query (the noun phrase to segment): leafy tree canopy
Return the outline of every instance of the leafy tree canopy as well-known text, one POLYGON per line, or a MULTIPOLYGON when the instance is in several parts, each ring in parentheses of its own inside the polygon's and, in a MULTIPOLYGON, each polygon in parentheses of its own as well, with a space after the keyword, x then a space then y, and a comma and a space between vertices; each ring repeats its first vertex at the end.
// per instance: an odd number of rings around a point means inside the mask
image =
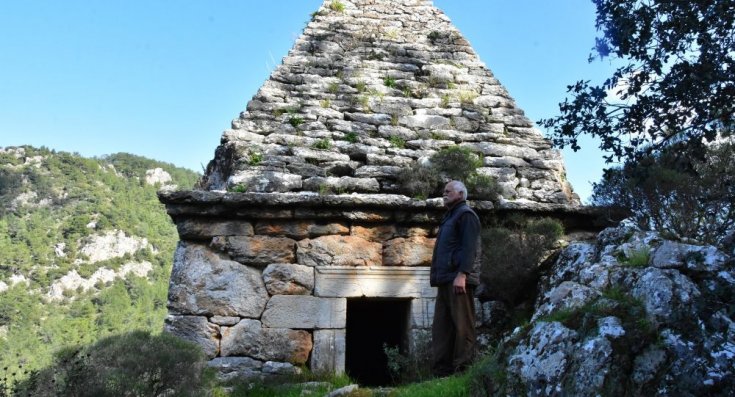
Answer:
POLYGON ((653 0, 594 0, 597 8, 596 26, 601 33, 593 50, 600 58, 611 57, 624 63, 603 83, 597 86, 583 79, 568 87, 569 98, 559 104, 561 115, 538 121, 543 126, 553 130, 551 137, 556 146, 579 150, 578 138, 582 133, 601 139, 600 149, 608 153, 607 160, 634 160, 647 153, 654 153, 673 143, 684 143, 682 154, 703 157, 706 143, 715 140, 718 133, 732 134, 735 123, 735 9, 732 0, 703 0, 681 1, 653 0))

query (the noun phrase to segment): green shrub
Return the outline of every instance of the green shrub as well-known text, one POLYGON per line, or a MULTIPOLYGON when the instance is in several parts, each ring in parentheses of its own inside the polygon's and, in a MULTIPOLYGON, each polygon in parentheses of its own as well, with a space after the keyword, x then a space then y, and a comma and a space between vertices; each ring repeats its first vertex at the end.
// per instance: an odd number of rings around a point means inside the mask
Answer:
POLYGON ((431 163, 435 165, 444 174, 450 179, 454 180, 467 181, 470 176, 476 169, 482 165, 482 161, 479 156, 467 148, 456 146, 452 146, 447 148, 442 149, 431 157, 431 163))
POLYGON ((643 246, 640 248, 630 252, 628 256, 623 258, 622 263, 625 265, 633 267, 644 267, 648 266, 651 250, 649 246, 643 246))
POLYGON ((329 8, 334 11, 342 13, 345 9, 345 4, 338 0, 335 0, 330 3, 329 8))
POLYGON ((397 84, 395 79, 389 76, 386 76, 383 80, 385 86, 391 88, 396 88, 396 84, 397 84))
POLYGON ((511 307, 531 298, 530 294, 534 294, 539 275, 539 265, 549 251, 563 234, 563 228, 560 222, 550 218, 532 219, 520 216, 509 217, 503 224, 485 228, 482 233, 482 259, 481 278, 486 287, 486 299, 503 301, 511 307))
POLYGON ((326 150, 330 149, 332 146, 332 141, 327 138, 323 138, 313 143, 312 147, 317 149, 326 150))
POLYGON ((485 200, 496 200, 499 194, 500 190, 498 183, 494 178, 488 175, 473 173, 467 179, 465 184, 468 190, 468 198, 478 200, 484 199, 485 200))
POLYGON ((351 143, 357 143, 359 139, 358 134, 354 132, 349 132, 345 134, 345 140, 351 143))
POLYGON ((405 141, 403 138, 396 136, 390 136, 389 139, 390 144, 394 147, 399 148, 404 148, 405 146, 405 141))
POLYGON ((295 128, 297 128, 304 123, 304 119, 302 117, 296 116, 291 116, 288 121, 290 125, 294 127, 295 128))
POLYGON ((417 163, 409 167, 405 168, 398 174, 398 183, 402 192, 408 196, 419 199, 425 199, 429 197, 437 195, 441 190, 443 181, 438 171, 435 167, 421 165, 417 163))
POLYGON ((22 395, 127 396, 152 396, 165 395, 190 396, 203 394, 203 390, 209 388, 213 378, 205 373, 206 357, 198 346, 167 334, 153 336, 145 332, 137 331, 131 333, 105 338, 90 346, 60 352, 52 366, 44 370, 33 373, 29 379, 18 385, 17 392, 22 395))
POLYGON ((708 146, 703 159, 691 158, 683 159, 679 156, 680 148, 674 145, 658 154, 642 157, 634 163, 627 163, 621 167, 605 170, 602 181, 593 185, 592 204, 626 211, 644 229, 656 230, 673 238, 690 238, 706 244, 722 244, 727 236, 735 234, 735 143, 726 141, 708 146))

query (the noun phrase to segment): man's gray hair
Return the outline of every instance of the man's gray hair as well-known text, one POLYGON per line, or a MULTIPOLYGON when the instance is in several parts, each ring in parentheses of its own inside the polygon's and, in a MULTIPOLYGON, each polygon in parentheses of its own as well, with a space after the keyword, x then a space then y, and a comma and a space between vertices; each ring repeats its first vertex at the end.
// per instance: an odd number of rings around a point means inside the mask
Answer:
POLYGON ((466 187, 462 182, 457 180, 452 180, 454 181, 449 182, 454 186, 457 191, 461 193, 464 199, 468 199, 468 192, 466 187))

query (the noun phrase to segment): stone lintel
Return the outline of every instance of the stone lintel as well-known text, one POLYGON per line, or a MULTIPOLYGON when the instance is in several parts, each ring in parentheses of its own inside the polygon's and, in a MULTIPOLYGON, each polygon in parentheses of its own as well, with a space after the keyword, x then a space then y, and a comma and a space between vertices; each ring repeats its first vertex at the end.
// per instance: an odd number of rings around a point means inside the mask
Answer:
POLYGON ((378 297, 401 298, 434 298, 437 292, 429 284, 429 267, 412 267, 414 268, 373 266, 365 267, 333 267, 316 267, 315 288, 315 295, 321 297, 378 297))
POLYGON ((298 295, 275 295, 268 302, 262 316, 262 322, 264 326, 271 328, 314 329, 325 329, 344 328, 346 324, 346 299, 337 299, 298 295))

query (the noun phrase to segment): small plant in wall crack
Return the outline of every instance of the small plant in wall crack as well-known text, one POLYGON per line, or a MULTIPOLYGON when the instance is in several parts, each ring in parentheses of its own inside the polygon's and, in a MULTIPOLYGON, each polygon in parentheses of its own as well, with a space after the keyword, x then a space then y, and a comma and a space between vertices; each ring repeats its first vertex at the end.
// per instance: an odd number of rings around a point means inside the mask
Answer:
POLYGON ((333 11, 341 13, 345 11, 345 4, 338 0, 335 0, 330 3, 329 8, 333 11))
POLYGON ((331 140, 327 139, 326 137, 315 142, 312 146, 314 148, 322 150, 327 150, 331 148, 332 144, 331 140))
POLYGON ((385 86, 391 88, 396 88, 397 84, 395 79, 393 77, 387 76, 383 79, 383 81, 385 86))
POLYGON ((295 128, 297 128, 304 123, 304 119, 298 116, 291 116, 288 121, 290 125, 294 127, 295 128))

